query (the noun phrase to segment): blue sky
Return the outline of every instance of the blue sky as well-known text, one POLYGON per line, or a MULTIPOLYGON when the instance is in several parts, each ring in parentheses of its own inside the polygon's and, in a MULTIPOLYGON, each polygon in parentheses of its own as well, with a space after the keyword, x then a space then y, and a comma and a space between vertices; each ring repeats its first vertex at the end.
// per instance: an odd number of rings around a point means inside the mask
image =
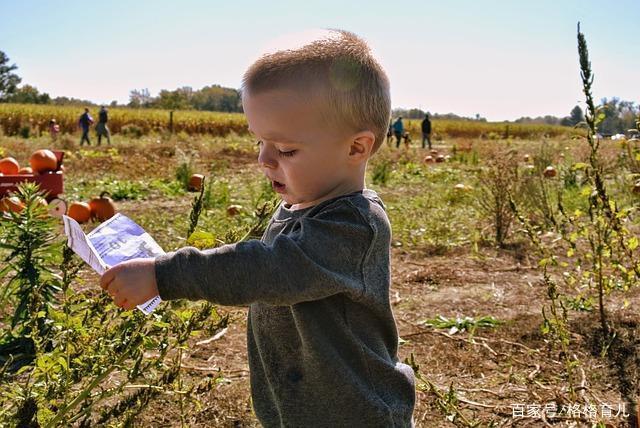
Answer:
POLYGON ((521 116, 566 115, 582 99, 576 49, 576 22, 580 21, 588 41, 596 80, 593 88, 596 99, 615 96, 640 103, 640 51, 637 28, 640 21, 640 0, 609 1, 573 0, 501 1, 477 0, 377 2, 324 0, 292 1, 131 1, 68 1, 0 0, 0 49, 9 55, 24 83, 31 84, 53 96, 66 95, 98 102, 127 101, 131 89, 148 88, 153 96, 161 89, 190 86, 196 89, 214 83, 238 88, 243 71, 271 41, 284 35, 314 28, 340 28, 353 31, 368 41, 390 77, 393 107, 420 107, 427 111, 472 116, 478 113, 491 120, 514 119, 521 116))

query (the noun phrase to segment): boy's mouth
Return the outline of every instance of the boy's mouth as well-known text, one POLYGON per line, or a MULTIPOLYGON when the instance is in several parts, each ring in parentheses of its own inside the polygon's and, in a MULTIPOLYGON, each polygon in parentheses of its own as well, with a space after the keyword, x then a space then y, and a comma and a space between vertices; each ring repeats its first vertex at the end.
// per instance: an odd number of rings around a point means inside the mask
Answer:
POLYGON ((275 180, 272 180, 272 187, 276 192, 280 193, 284 193, 286 188, 285 184, 279 182, 275 180))

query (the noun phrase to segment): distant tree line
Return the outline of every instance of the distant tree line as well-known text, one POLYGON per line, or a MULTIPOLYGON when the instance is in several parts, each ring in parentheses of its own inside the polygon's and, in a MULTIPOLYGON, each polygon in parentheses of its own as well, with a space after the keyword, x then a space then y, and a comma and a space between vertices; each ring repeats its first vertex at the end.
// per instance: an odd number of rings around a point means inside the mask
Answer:
POLYGON ((515 123, 534 124, 560 125, 563 126, 575 126, 584 121, 584 115, 582 109, 576 105, 570 112, 569 116, 564 117, 560 117, 549 115, 542 116, 533 118, 529 117, 522 117, 514 121, 515 123))
POLYGON ((236 89, 223 87, 219 85, 212 85, 195 90, 187 86, 173 90, 161 90, 157 97, 152 97, 147 89, 133 90, 130 93, 128 106, 136 108, 156 108, 174 110, 182 110, 186 109, 210 111, 235 112, 242 112, 240 92, 236 89))
POLYGON ((486 118, 481 117, 478 113, 473 117, 465 117, 457 115, 453 113, 440 114, 438 113, 431 113, 418 108, 405 109, 401 108, 397 108, 392 111, 392 117, 398 117, 400 116, 407 119, 423 119, 427 113, 429 114, 431 119, 452 120, 457 120, 478 121, 487 122, 486 118))
MULTIPOLYGON (((601 99, 598 109, 598 115, 596 122, 599 133, 603 135, 610 135, 629 132, 628 130, 636 128, 636 121, 640 116, 640 106, 631 101, 625 101, 614 97, 610 99, 605 98, 601 99)), ((514 121, 517 123, 538 123, 567 126, 580 126, 585 120, 583 112, 579 106, 575 106, 568 116, 561 118, 553 116, 535 117, 537 118, 523 117, 514 121)))

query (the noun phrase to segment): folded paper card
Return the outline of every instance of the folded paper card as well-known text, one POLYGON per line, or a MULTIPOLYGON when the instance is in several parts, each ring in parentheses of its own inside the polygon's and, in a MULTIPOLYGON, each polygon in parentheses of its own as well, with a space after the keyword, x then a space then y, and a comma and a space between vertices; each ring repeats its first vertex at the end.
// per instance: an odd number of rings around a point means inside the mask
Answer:
MULTIPOLYGON (((130 218, 118 213, 86 235, 79 224, 73 218, 63 215, 65 233, 68 238, 68 246, 99 274, 103 274, 109 268, 127 260, 138 258, 156 257, 165 253, 162 249, 149 234, 130 218)), ((156 296, 146 302, 137 306, 142 312, 148 315, 156 308, 161 301, 160 296, 156 296)))

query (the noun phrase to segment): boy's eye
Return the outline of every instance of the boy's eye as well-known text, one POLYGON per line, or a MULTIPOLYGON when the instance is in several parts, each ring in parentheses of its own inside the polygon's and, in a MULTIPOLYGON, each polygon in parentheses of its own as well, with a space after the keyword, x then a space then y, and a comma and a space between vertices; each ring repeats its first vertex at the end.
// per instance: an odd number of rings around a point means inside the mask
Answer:
MULTIPOLYGON (((297 150, 284 151, 278 150, 278 153, 280 156, 287 157, 293 156, 297 150)), ((262 140, 258 140, 256 143, 257 146, 259 146, 264 143, 263 142, 262 140)))

